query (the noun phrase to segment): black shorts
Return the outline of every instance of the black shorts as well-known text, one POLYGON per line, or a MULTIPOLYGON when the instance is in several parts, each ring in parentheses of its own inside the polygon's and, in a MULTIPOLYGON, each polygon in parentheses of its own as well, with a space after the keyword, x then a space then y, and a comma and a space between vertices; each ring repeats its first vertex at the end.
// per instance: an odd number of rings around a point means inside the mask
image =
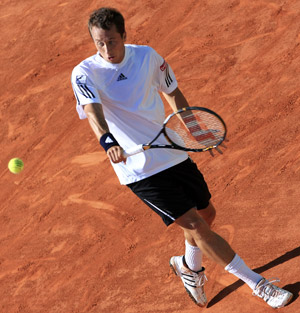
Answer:
POLYGON ((204 209, 208 206, 211 195, 203 176, 198 169, 196 164, 189 158, 187 160, 181 163, 152 176, 137 182, 126 185, 146 204, 161 217, 167 226, 174 222, 178 218, 195 206, 199 210, 204 209))

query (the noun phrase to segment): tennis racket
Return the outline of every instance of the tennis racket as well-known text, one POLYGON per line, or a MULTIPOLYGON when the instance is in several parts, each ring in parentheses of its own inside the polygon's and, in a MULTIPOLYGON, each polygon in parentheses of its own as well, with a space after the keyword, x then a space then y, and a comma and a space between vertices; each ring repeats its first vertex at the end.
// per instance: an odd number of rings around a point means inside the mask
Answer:
POLYGON ((165 120, 161 129, 154 139, 147 143, 138 145, 134 147, 127 149, 123 152, 124 157, 128 157, 145 151, 146 150, 156 148, 164 148, 175 149, 193 152, 198 152, 207 151, 215 148, 223 142, 226 136, 227 129, 224 121, 218 114, 209 109, 201 107, 187 107, 170 114, 165 120), (169 144, 155 144, 156 139, 163 134, 169 144))

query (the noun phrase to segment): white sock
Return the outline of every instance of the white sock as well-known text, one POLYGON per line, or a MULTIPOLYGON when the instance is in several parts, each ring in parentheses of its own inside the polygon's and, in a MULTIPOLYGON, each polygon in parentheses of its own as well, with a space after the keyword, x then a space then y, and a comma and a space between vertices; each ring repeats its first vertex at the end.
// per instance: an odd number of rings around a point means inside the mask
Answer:
POLYGON ((197 246, 193 246, 189 244, 187 240, 185 242, 185 259, 186 263, 190 270, 194 271, 196 272, 201 270, 202 268, 202 252, 197 246))
POLYGON ((236 254, 231 263, 226 266, 225 270, 234 275, 243 281, 253 290, 254 290, 257 284, 263 277, 260 275, 251 270, 237 254, 236 254))

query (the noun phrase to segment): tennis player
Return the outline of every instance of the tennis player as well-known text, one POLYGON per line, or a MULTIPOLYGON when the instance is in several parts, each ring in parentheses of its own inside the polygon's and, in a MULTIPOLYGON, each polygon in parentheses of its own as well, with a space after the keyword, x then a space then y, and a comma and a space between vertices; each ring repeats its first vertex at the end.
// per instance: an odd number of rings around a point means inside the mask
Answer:
POLYGON ((207 300, 204 290, 206 278, 202 264, 202 255, 204 254, 243 281, 252 289, 253 294, 261 298, 274 308, 284 307, 292 298, 291 293, 276 286, 249 268, 222 237, 212 231, 210 227, 215 217, 215 209, 211 201, 211 195, 203 176, 195 164, 185 152, 171 149, 152 149, 125 159, 122 150, 151 140, 157 134, 165 118, 165 111, 160 92, 174 111, 189 105, 179 88, 173 71, 167 62, 151 47, 138 45, 126 44, 126 34, 123 16, 117 10, 110 8, 100 8, 91 14, 88 23, 88 28, 97 50, 96 54, 86 59, 73 69, 71 80, 77 102, 76 106, 80 119, 87 119, 98 140, 108 156, 121 184, 126 185, 148 206, 159 215, 167 226, 175 222, 183 231, 185 238, 185 255, 171 257, 170 264, 175 273, 180 277, 186 290, 196 304, 205 307, 207 300))

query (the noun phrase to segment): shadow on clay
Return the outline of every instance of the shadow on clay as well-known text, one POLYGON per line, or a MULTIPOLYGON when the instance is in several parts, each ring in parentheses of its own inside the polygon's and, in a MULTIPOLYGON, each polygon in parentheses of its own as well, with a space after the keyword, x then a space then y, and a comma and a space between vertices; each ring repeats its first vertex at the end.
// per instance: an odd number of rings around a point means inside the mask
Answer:
MULTIPOLYGON (((253 270, 257 273, 261 273, 292 259, 296 257, 300 256, 300 247, 298 247, 281 256, 266 264, 253 270)), ((245 283, 239 279, 238 281, 228 286, 222 290, 208 303, 207 308, 211 307, 216 304, 227 296, 231 293, 235 291, 239 288, 245 283)), ((295 282, 297 283, 287 285, 283 287, 285 289, 293 293, 294 296, 292 301, 289 304, 293 303, 299 296, 300 286, 300 282, 295 282)))

